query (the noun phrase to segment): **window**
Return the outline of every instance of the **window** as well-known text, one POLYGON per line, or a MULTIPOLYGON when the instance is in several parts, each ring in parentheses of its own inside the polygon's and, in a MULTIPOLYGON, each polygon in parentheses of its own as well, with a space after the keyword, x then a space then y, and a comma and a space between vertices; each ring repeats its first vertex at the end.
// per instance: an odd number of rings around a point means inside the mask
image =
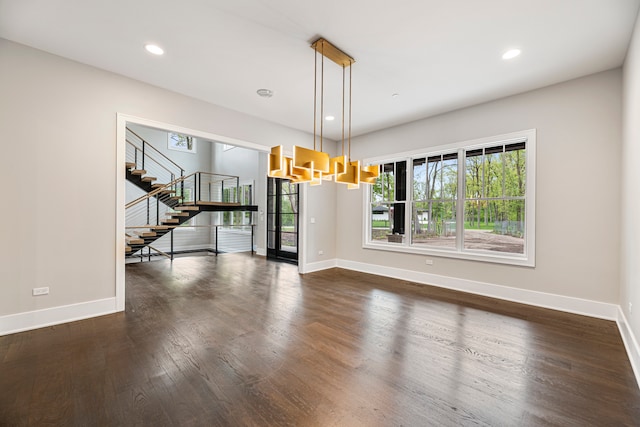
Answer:
MULTIPOLYGON (((253 182, 249 183, 241 183, 239 187, 224 188, 223 193, 223 200, 226 202, 236 202, 242 205, 251 205, 253 196, 252 192, 253 186, 253 182)), ((253 212, 249 211, 228 211, 223 213, 223 225, 249 225, 253 223, 253 212)))
POLYGON ((372 186, 372 208, 371 235, 373 240, 385 240, 391 242, 401 242, 405 232, 406 185, 406 160, 393 163, 387 163, 380 165, 380 174, 376 184, 372 186))
POLYGON ((465 166, 466 170, 465 183, 465 198, 464 245, 465 249, 482 249, 499 252, 517 254, 524 254, 525 196, 525 172, 526 142, 494 145, 483 148, 465 151, 465 166))
POLYGON ((366 194, 366 225, 364 248, 370 248, 529 266, 534 266, 535 216, 535 129, 516 133, 432 148, 428 151, 404 153, 391 160, 381 159, 367 159, 368 164, 379 164, 380 172, 378 180, 366 194))
POLYGON ((413 176, 412 231, 412 244, 419 246, 430 246, 455 248, 456 240, 457 178, 457 168, 458 156, 455 152, 426 157, 413 158, 413 176))

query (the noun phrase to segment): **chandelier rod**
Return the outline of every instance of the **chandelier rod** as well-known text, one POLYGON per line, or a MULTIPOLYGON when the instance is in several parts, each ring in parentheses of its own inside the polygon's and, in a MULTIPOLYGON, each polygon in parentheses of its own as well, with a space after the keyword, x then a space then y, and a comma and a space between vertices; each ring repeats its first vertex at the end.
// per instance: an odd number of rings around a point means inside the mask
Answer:
POLYGON ((352 127, 351 125, 352 113, 352 63, 350 60, 349 73, 349 107, 348 142, 348 151, 349 161, 351 161, 351 133, 352 127))
POLYGON ((325 58, 324 51, 324 41, 321 45, 321 52, 322 56, 321 61, 321 101, 320 124, 320 151, 323 152, 323 141, 324 107, 324 56, 325 58))
POLYGON ((316 136, 317 130, 316 132, 317 116, 317 53, 317 49, 318 48, 314 49, 315 53, 314 60, 314 107, 313 116, 314 114, 313 134, 313 145, 315 151, 316 149, 316 136))
POLYGON ((342 69, 342 122, 341 126, 342 134, 342 155, 344 158, 345 152, 344 148, 345 146, 345 92, 345 67, 343 64, 342 69))

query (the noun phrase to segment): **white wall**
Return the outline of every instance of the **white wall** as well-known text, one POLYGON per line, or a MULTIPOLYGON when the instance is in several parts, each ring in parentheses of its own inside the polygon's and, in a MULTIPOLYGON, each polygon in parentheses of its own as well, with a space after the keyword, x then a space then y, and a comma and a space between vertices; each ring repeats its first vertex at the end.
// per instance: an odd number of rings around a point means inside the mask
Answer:
POLYGON ((634 351, 631 358, 635 358, 636 374, 640 379, 640 349, 638 345, 640 341, 640 148, 640 15, 636 23, 634 33, 623 69, 624 99, 622 165, 622 209, 621 222, 622 232, 620 269, 621 273, 621 288, 620 305, 629 327, 628 348, 635 341, 634 351))
POLYGON ((533 128, 537 128, 537 161, 536 268, 529 268, 434 257, 434 265, 426 266, 424 256, 362 249, 362 197, 342 190, 338 194, 338 210, 344 213, 339 217, 337 246, 340 259, 504 286, 614 304, 619 302, 619 238, 621 142, 621 70, 617 69, 385 130, 356 138, 352 150, 356 158, 370 157, 502 134, 533 128))
MULTIPOLYGON (((168 149, 168 132, 165 130, 151 128, 130 123, 129 127, 137 134, 159 151, 178 165, 185 170, 186 175, 199 171, 206 172, 211 172, 211 164, 212 142, 195 138, 196 146, 196 152, 192 153, 173 150, 168 149)), ((157 160, 163 162, 163 158, 157 160)), ((149 155, 154 156, 152 151, 149 155)))
MULTIPOLYGON (((6 194, 10 192, 11 210, 4 208, 0 225, 2 243, 0 253, 0 332, 11 330, 12 314, 24 314, 18 320, 34 324, 33 310, 52 308, 105 299, 110 304, 115 294, 116 270, 116 146, 116 121, 119 113, 238 139, 267 147, 279 144, 290 146, 312 140, 310 135, 200 101, 24 46, 0 39, 0 133, 3 137, 0 173, 6 194), (50 286, 49 296, 32 297, 32 287, 50 286), (19 208, 19 217, 11 211, 19 208)), ((332 231, 334 211, 321 209, 310 214, 321 219, 332 231)), ((310 240, 310 252, 318 252, 310 240)), ((60 308, 60 317, 67 312, 60 308)))
POLYGON ((339 187, 345 187, 345 185, 332 182, 325 182, 319 186, 308 186, 302 196, 302 206, 304 206, 304 214, 299 218, 305 228, 302 235, 304 240, 314 243, 313 247, 307 247, 303 257, 305 263, 316 264, 309 267, 312 270, 331 266, 326 264, 337 257, 337 243, 338 239, 336 225, 342 216, 350 214, 337 210, 336 194, 339 187))
POLYGON ((221 174, 225 174, 239 176, 243 181, 252 180, 256 182, 261 181, 260 185, 266 185, 266 178, 260 175, 258 169, 258 165, 260 153, 253 150, 240 147, 236 147, 225 151, 222 144, 214 142, 212 152, 212 172, 221 174))

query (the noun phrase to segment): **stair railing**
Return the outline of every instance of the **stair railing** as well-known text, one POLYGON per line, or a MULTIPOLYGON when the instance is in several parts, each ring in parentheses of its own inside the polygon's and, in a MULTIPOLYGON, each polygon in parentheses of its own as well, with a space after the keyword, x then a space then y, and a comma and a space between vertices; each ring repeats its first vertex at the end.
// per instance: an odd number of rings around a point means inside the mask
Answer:
POLYGON ((129 128, 127 128, 126 140, 127 144, 127 151, 126 153, 127 161, 135 164, 135 169, 147 170, 147 175, 156 177, 159 182, 165 182, 172 181, 178 177, 184 176, 185 172, 183 168, 168 157, 129 128))
MULTIPOLYGON (((250 251, 253 255, 255 252, 255 224, 218 225, 192 225, 187 228, 175 228, 173 231, 177 233, 175 239, 180 240, 184 238, 180 234, 189 232, 189 229, 209 233, 211 240, 208 245, 203 245, 202 249, 188 249, 180 252, 185 253, 203 251, 213 252, 216 256, 220 253, 250 251)), ((164 242, 164 244, 160 243, 156 246, 149 244, 142 248, 136 257, 142 259, 147 257, 150 261, 152 256, 160 255, 166 258, 173 259, 174 251, 173 244, 174 234, 172 233, 172 239, 170 243, 164 242)), ((127 227, 132 229, 145 227, 127 227)))
MULTIPOLYGON (((158 187, 144 195, 130 202, 125 205, 125 209, 128 209, 136 205, 141 202, 157 196, 167 190, 173 190, 178 184, 182 184, 186 180, 190 178, 196 176, 197 172, 186 176, 182 176, 177 178, 173 180, 168 183, 158 187)), ((184 200, 181 201, 184 202, 184 200)))
POLYGON ((172 190, 177 187, 181 188, 180 192, 175 194, 181 198, 181 203, 187 203, 210 202, 239 204, 239 177, 235 176, 210 173, 206 172, 195 172, 186 176, 179 177, 126 204, 125 209, 132 207, 141 202, 157 196, 167 190, 172 190))

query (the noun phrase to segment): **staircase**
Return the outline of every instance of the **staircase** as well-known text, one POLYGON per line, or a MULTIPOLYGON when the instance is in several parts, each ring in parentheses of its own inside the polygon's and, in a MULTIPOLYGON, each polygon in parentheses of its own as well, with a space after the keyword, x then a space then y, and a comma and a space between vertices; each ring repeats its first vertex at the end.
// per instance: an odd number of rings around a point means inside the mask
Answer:
POLYGON ((127 128, 127 148, 126 179, 144 192, 144 195, 126 204, 127 225, 125 255, 129 257, 139 254, 144 247, 150 248, 168 257, 173 256, 173 242, 171 256, 150 246, 156 241, 202 212, 239 211, 257 211, 257 205, 242 205, 236 201, 239 177, 202 172, 196 172, 186 176, 183 169, 132 131, 127 128), (153 175, 161 175, 165 183, 158 183, 158 177, 153 175), (141 223, 133 227, 129 222, 141 223))

